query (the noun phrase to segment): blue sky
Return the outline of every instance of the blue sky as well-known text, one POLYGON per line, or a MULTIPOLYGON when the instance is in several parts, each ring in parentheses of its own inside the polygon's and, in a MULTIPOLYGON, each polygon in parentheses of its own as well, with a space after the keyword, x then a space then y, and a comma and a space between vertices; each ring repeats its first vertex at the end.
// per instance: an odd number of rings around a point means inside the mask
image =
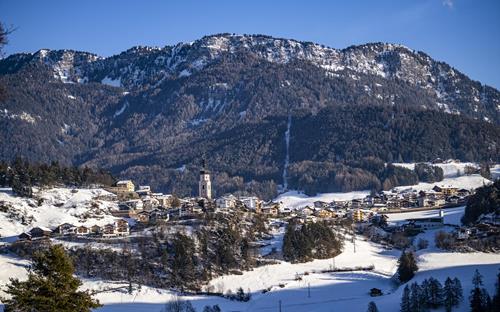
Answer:
POLYGON ((408 0, 336 1, 320 0, 294 1, 269 0, 197 1, 188 0, 176 1, 146 0, 142 1, 118 0, 87 0, 83 1, 43 0, 0 0, 0 21, 17 29, 9 37, 9 45, 4 49, 7 55, 18 52, 33 52, 42 48, 83 50, 106 56, 118 53, 136 45, 162 46, 191 41, 208 34, 225 32, 244 34, 262 34, 315 42, 337 48, 342 48, 355 44, 378 41, 404 44, 414 49, 424 51, 434 58, 448 63, 473 78, 500 89, 500 0, 408 0))

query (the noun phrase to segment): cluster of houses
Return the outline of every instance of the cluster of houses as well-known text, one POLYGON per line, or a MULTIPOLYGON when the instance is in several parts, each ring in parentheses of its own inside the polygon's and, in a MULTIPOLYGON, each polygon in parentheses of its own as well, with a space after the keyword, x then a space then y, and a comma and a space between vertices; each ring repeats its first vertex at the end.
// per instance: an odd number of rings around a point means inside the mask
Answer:
POLYGON ((107 237, 128 236, 130 233, 130 229, 128 221, 123 219, 119 219, 112 223, 106 224, 102 226, 97 225, 89 226, 80 225, 78 226, 68 223, 61 224, 54 229, 50 229, 45 227, 35 227, 30 230, 19 235, 19 239, 26 240, 31 240, 37 238, 56 236, 86 236, 107 237))
MULTIPOLYGON (((19 237, 26 239, 57 234, 62 235, 92 235, 105 237, 124 236, 130 233, 129 222, 137 227, 157 224, 172 219, 195 218, 205 212, 231 213, 236 209, 242 209, 266 216, 273 217, 295 218, 299 222, 315 222, 319 219, 350 218, 356 222, 362 222, 369 221, 372 217, 385 211, 395 211, 411 208, 437 208, 464 204, 471 194, 469 190, 452 187, 436 186, 430 191, 422 191, 408 190, 384 192, 373 194, 361 199, 341 200, 329 202, 317 201, 312 205, 297 209, 292 209, 280 202, 265 202, 254 196, 238 197, 230 194, 212 200, 210 173, 203 165, 200 171, 199 190, 199 196, 194 198, 187 198, 179 199, 174 196, 153 192, 149 186, 135 186, 131 180, 118 181, 114 187, 105 189, 116 195, 114 200, 118 199, 118 208, 111 213, 117 218, 116 222, 102 226, 95 225, 90 227, 65 224, 58 226, 54 231, 39 227, 33 229, 29 232, 23 233, 19 237)), ((423 227, 436 226, 443 221, 439 220, 427 220, 431 225, 424 224, 423 227)), ((413 223, 423 223, 417 220, 413 223)))

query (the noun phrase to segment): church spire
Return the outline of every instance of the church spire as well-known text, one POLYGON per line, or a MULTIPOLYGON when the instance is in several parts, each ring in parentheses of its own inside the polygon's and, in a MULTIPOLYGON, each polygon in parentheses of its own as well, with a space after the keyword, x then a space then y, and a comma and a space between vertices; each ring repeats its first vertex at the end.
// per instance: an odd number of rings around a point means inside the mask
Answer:
POLYGON ((210 199, 211 199, 212 195, 211 184, 210 173, 206 167, 206 164, 204 156, 202 159, 202 166, 200 169, 199 191, 199 197, 210 199))

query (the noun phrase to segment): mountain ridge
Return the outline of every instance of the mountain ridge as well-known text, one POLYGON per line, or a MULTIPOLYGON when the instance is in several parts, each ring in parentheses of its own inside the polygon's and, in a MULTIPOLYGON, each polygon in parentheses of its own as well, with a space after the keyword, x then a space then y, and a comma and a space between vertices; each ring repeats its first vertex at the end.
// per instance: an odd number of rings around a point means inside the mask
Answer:
MULTIPOLYGON (((12 55, 0 61, 0 81, 9 89, 9 98, 0 105, 0 123, 4 140, 0 157, 6 159, 19 155, 38 161, 59 160, 66 163, 104 167, 119 175, 145 181, 156 172, 163 172, 165 176, 154 178, 152 184, 172 191, 178 183, 196 184, 195 167, 204 152, 225 186, 221 190, 243 188, 253 181, 272 189, 282 180, 286 147, 285 142, 286 122, 290 117, 290 165, 296 175, 311 166, 302 162, 312 160, 325 170, 332 170, 330 180, 341 170, 346 174, 362 175, 359 170, 351 170, 348 163, 357 157, 373 156, 384 161, 428 161, 438 157, 477 161, 499 161, 500 92, 474 81, 445 63, 435 61, 426 54, 395 44, 370 43, 338 50, 311 43, 259 35, 253 36, 218 34, 164 48, 134 47, 116 55, 104 58, 91 53, 68 50, 50 51, 43 49, 31 54, 12 55), (364 140, 363 133, 376 134, 372 141, 364 140), (189 168, 182 175, 175 169, 185 165, 189 168)), ((368 182, 353 185, 382 185, 371 175, 368 182)), ((178 193, 190 193, 188 189, 178 189, 178 193)))

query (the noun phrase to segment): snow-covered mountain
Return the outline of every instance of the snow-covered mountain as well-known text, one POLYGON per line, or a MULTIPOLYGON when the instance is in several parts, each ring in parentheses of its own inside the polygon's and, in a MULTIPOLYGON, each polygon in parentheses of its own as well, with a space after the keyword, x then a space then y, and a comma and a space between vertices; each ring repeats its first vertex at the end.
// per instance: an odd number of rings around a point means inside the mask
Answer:
MULTIPOLYGON (((41 50, 35 53, 14 54, 0 61, 0 81, 8 90, 8 99, 0 104, 0 158, 11 159, 17 155, 40 161, 57 161, 103 167, 118 175, 150 183, 155 187, 185 195, 191 192, 190 188, 174 189, 177 180, 190 181, 182 185, 196 185, 196 172, 203 153, 218 176, 221 192, 231 192, 247 184, 250 192, 270 190, 269 198, 276 195, 277 184, 290 184, 289 188, 298 188, 293 175, 305 177, 304 170, 309 171, 312 184, 321 175, 313 170, 342 172, 353 176, 360 176, 356 161, 365 157, 374 157, 386 162, 417 162, 451 158, 466 161, 500 161, 500 91, 472 80, 447 64, 434 60, 426 54, 395 44, 375 43, 336 49, 312 43, 259 35, 216 34, 195 41, 161 48, 135 47, 111 57, 100 57, 94 54, 69 50, 41 50), (345 167, 325 170, 340 162, 345 167)), ((361 183, 353 183, 349 190, 362 190, 381 183, 368 173, 361 183)), ((322 185, 332 185, 328 192, 338 191, 331 182, 322 185)))
MULTIPOLYGON (((98 82, 115 86, 121 86, 128 90, 134 91, 157 87, 163 80, 187 77, 201 70, 226 54, 249 54, 259 59, 274 63, 285 64, 297 60, 306 61, 324 70, 327 75, 348 77, 357 80, 356 74, 373 75, 383 78, 402 81, 423 90, 435 98, 435 108, 451 113, 465 113, 489 121, 499 123, 500 97, 498 90, 474 81, 445 63, 434 60, 426 54, 398 44, 374 43, 340 49, 331 48, 309 42, 303 42, 260 35, 249 35, 219 34, 205 37, 193 42, 160 48, 148 47, 135 47, 115 56, 104 58, 91 53, 68 50, 48 50, 44 49, 32 54, 15 54, 2 61, 1 72, 5 73, 15 71, 26 63, 41 62, 52 68, 55 78, 65 82, 98 82)), ((377 92, 365 87, 365 92, 377 92)))

